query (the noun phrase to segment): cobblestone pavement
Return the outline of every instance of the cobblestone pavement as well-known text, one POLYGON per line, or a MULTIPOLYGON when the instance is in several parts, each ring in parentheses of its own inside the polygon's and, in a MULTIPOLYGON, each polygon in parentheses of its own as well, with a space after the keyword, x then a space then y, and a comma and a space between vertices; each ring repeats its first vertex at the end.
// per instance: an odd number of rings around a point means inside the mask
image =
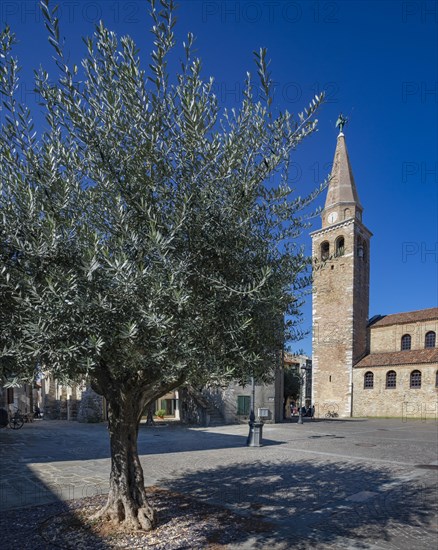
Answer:
MULTIPOLYGON (((264 426, 264 447, 246 448, 247 425, 209 428, 189 428, 178 426, 140 427, 139 447, 146 485, 156 485, 223 505, 256 521, 264 520, 272 523, 272 532, 233 545, 233 549, 254 549, 321 548, 426 549, 435 548, 438 539, 437 526, 438 469, 437 450, 437 421, 353 420, 308 421, 302 426, 293 423, 264 426)), ((39 420, 17 431, 6 429, 0 430, 0 510, 30 506, 107 492, 110 463, 106 424, 81 424, 70 422, 39 420)))

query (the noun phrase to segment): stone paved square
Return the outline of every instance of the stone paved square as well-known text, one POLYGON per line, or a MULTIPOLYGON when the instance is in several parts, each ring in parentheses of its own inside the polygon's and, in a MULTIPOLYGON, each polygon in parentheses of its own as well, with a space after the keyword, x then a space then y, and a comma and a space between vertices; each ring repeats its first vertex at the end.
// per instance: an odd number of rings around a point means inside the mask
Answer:
MULTIPOLYGON (((140 427, 139 449, 147 486, 155 485, 211 503, 224 506, 255 521, 266 521, 272 525, 272 530, 251 539, 237 541, 228 549, 337 548, 410 549, 434 549, 437 539, 437 500, 438 492, 437 421, 363 419, 306 421, 302 426, 292 423, 264 425, 264 446, 259 448, 246 447, 247 425, 235 425, 210 428, 192 428, 180 426, 140 427)), ((0 511, 89 496, 107 492, 110 462, 108 434, 105 424, 86 424, 43 420, 25 425, 20 431, 0 430, 1 479, 0 484, 0 511)))

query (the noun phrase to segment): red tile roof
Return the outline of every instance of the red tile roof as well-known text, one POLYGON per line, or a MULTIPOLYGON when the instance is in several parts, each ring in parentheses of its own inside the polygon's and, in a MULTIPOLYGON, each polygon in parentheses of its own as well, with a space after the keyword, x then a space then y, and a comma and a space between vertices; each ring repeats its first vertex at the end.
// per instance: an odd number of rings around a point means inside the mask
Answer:
POLYGON ((438 307, 403 313, 393 314, 384 316, 371 324, 369 328, 373 328, 398 324, 413 323, 417 322, 434 320, 438 320, 438 307))
POLYGON ((375 353, 367 355, 356 364, 354 368, 359 368, 385 366, 392 366, 431 363, 438 362, 438 348, 428 348, 430 349, 409 350, 385 353, 375 353))

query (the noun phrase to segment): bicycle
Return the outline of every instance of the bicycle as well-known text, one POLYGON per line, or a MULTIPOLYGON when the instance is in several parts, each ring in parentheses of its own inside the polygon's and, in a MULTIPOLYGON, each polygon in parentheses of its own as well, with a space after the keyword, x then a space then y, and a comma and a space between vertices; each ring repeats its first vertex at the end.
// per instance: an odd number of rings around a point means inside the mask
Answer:
POLYGON ((4 428, 8 426, 12 429, 21 429, 24 424, 24 418, 21 413, 17 409, 13 415, 9 415, 7 411, 3 407, 0 411, 0 428, 4 428))
POLYGON ((327 418, 337 418, 339 416, 337 412, 333 411, 328 411, 325 416, 327 418))
POLYGON ((22 414, 18 411, 17 411, 10 417, 9 422, 9 426, 13 429, 20 429, 23 427, 25 420, 22 414))

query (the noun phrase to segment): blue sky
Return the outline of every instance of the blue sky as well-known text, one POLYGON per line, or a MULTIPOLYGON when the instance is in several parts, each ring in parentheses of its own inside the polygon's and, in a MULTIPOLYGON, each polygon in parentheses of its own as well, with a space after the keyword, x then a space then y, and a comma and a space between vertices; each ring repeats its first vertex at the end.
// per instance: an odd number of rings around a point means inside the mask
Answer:
MULTIPOLYGON (((197 0, 182 0, 179 4, 176 34, 180 45, 190 30, 196 37, 196 49, 203 62, 204 77, 213 76, 220 105, 239 106, 246 70, 255 73, 252 51, 267 47, 275 88, 274 103, 276 108, 296 113, 304 108, 315 93, 326 89, 327 101, 318 114, 319 130, 294 152, 291 181, 299 194, 305 194, 326 177, 334 153, 337 132, 334 125, 340 111, 351 119, 345 130, 348 149, 359 195, 364 208, 364 222, 374 235, 371 246, 370 316, 438 306, 438 176, 437 171, 438 129, 438 24, 437 3, 430 1, 381 1, 197 0)), ((90 35, 99 19, 120 35, 129 34, 135 39, 146 67, 151 46, 150 23, 145 2, 141 0, 116 1, 59 0, 61 28, 72 63, 78 63, 84 52, 81 36, 90 35)), ((32 92, 32 69, 42 64, 50 71, 52 54, 36 1, 4 0, 0 6, 2 24, 8 22, 21 42, 15 50, 23 66, 21 96, 31 103, 34 99, 32 92)), ((305 308, 305 329, 311 326, 310 296, 305 308)), ((295 346, 311 353, 310 337, 295 346)), ((302 238, 310 253, 310 238, 305 234, 302 238)), ((320 219, 315 219, 313 229, 320 229, 320 219)), ((320 196, 318 206, 323 204, 325 196, 320 196)))

